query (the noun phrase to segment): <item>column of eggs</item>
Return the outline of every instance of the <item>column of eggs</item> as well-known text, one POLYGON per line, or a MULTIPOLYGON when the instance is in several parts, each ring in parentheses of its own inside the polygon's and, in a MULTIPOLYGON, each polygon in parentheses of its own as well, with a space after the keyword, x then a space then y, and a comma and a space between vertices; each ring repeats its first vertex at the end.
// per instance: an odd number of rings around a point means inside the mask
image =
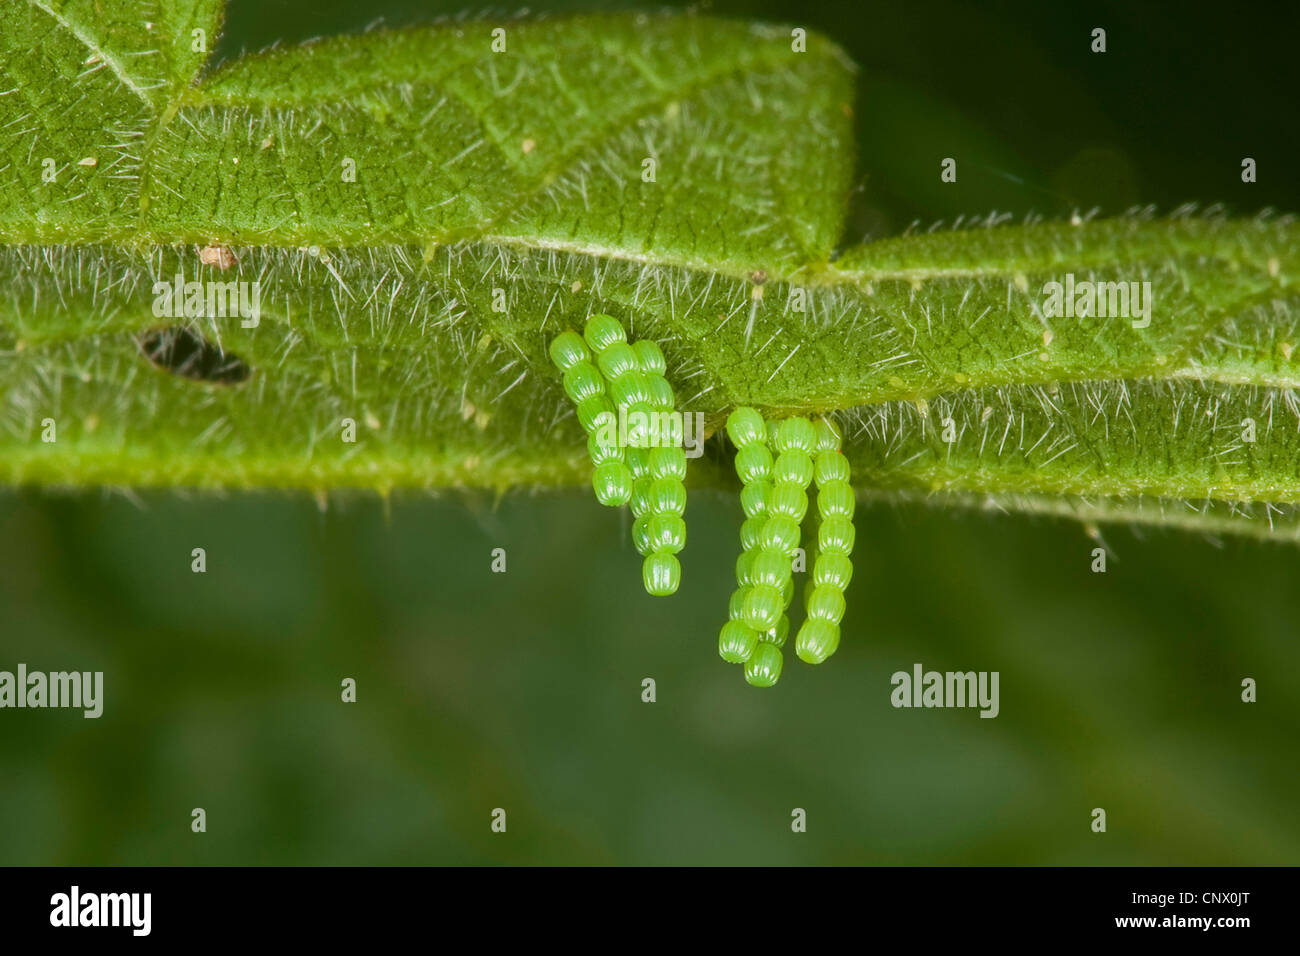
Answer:
POLYGON ((813 474, 817 487, 817 507, 820 520, 817 532, 817 548, 811 576, 805 591, 806 618, 796 637, 795 652, 800 659, 812 664, 822 663, 838 648, 840 637, 839 625, 846 608, 844 593, 852 576, 851 554, 855 537, 852 520, 855 508, 855 495, 849 481, 850 465, 840 450, 842 437, 829 422, 822 420, 816 426, 817 453, 813 474))
POLYGON ((727 433, 736 447, 735 470, 742 483, 741 504, 747 519, 741 529, 742 552, 736 563, 737 588, 730 598, 728 618, 719 635, 719 655, 727 662, 747 665, 758 654, 755 674, 779 674, 782 662, 780 651, 775 641, 760 641, 763 636, 778 637, 780 632, 763 635, 749 621, 746 614, 746 605, 753 582, 753 566, 758 553, 760 532, 767 520, 772 491, 771 474, 773 461, 766 442, 766 427, 761 415, 753 408, 741 407, 732 412, 726 423, 727 433), (772 645, 759 652, 760 643, 772 645))
POLYGON ((675 555, 685 546, 686 532, 684 519, 686 458, 681 442, 682 436, 675 417, 675 396, 664 375, 666 366, 663 354, 656 344, 648 340, 640 340, 631 345, 638 359, 644 390, 644 401, 650 424, 646 429, 629 429, 629 444, 636 444, 627 451, 634 480, 631 503, 634 518, 633 542, 643 556, 643 583, 648 594, 664 596, 677 592, 682 571, 675 555))
POLYGON ((793 596, 792 561, 800 542, 800 523, 807 510, 807 487, 814 473, 810 453, 816 442, 813 426, 805 418, 789 419, 769 431, 759 412, 741 407, 728 418, 728 433, 737 446, 736 471, 742 482, 742 506, 748 516, 741 533, 743 552, 737 563, 738 590, 732 595, 728 621, 720 634, 719 653, 725 660, 744 663, 746 680, 756 686, 771 686, 779 679, 783 663, 781 652, 790 628, 786 613, 793 596), (774 461, 768 446, 769 440, 779 455, 774 461))
POLYGON ((579 420, 588 434, 588 450, 594 466, 592 485, 598 501, 609 506, 633 505, 633 538, 643 556, 643 582, 648 593, 658 596, 673 594, 680 585, 681 570, 676 555, 685 545, 685 457, 678 434, 676 447, 668 444, 677 431, 663 426, 672 422, 675 398, 664 374, 666 366, 661 350, 651 341, 628 342, 622 325, 608 314, 589 317, 582 336, 565 331, 551 343, 551 358, 564 373, 564 388, 576 406, 579 420))
POLYGON ((563 373, 563 387, 574 404, 579 421, 588 435, 587 448, 594 467, 592 485, 596 498, 601 504, 611 507, 621 506, 630 500, 633 480, 621 446, 616 442, 602 441, 601 437, 612 425, 616 431, 617 419, 613 405, 606 393, 606 382, 601 372, 592 361, 586 343, 575 332, 567 331, 553 339, 549 350, 552 361, 563 373))

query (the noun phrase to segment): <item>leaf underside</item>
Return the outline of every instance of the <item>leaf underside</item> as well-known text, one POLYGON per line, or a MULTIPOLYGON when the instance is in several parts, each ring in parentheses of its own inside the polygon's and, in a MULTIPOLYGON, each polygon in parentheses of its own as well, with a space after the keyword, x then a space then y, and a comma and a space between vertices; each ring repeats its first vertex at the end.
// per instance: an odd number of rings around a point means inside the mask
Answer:
MULTIPOLYGON (((591 472, 581 431, 545 354, 549 338, 600 310, 662 344, 680 407, 716 426, 731 407, 750 403, 773 415, 835 412, 863 495, 1290 538, 1300 536, 1300 356, 1300 228, 1289 218, 1228 219, 1181 209, 1169 217, 1010 225, 996 221, 843 249, 838 246, 852 169, 852 63, 816 34, 796 53, 788 29, 684 16, 612 16, 467 23, 332 39, 206 68, 194 31, 212 48, 221 24, 217 2, 0 1, 0 480, 13 485, 340 489, 559 487, 584 483, 591 472), (1136 329, 1128 317, 1044 317, 1043 285, 1069 273, 1078 281, 1151 283, 1151 324, 1136 329), (258 281, 260 314, 255 328, 239 315, 157 316, 155 283, 258 281), (168 327, 183 327, 241 374, 224 383, 145 355, 168 327), (201 263, 200 246, 227 246, 236 263, 201 263), (344 419, 357 422, 357 442, 341 440, 344 419), (504 27, 505 52, 492 52, 494 26, 504 27), (52 418, 58 440, 41 440, 52 418)), ((691 470, 696 485, 727 483, 726 465, 716 460, 691 470)))

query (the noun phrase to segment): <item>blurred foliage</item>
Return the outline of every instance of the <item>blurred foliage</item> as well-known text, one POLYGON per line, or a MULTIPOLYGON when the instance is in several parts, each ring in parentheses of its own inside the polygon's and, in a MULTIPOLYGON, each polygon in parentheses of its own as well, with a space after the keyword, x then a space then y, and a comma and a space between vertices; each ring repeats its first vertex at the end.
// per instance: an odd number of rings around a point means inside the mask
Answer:
MULTIPOLYGON (((194 497, 7 493, 0 497, 0 668, 105 670, 106 705, 97 722, 70 711, 0 711, 0 863, 996 863, 1287 864, 1300 856, 1295 800, 1300 719, 1300 553, 1292 547, 1162 533, 1114 532, 1108 573, 1090 573, 1092 541, 1071 523, 878 507, 860 510, 855 574, 840 653, 816 670, 792 661, 775 691, 757 692, 715 657, 742 517, 734 498, 699 491, 691 497, 683 590, 669 601, 643 594, 625 519, 578 493, 561 497, 336 499, 324 513, 303 496, 194 497), (917 662, 929 668, 1001 671, 1001 716, 981 721, 973 710, 892 710, 888 676, 917 662), (489 832, 491 808, 508 809, 509 833, 489 832), (1258 704, 1239 702, 1244 676, 1260 681, 1258 704), (339 682, 356 677, 359 703, 339 703, 339 682), (808 834, 790 833, 791 808, 808 809, 808 834), (1106 807, 1110 832, 1091 834, 1089 812, 1106 807), (189 810, 207 808, 208 833, 191 834, 189 810), (191 548, 207 548, 208 573, 190 573, 191 548), (490 573, 491 548, 507 548, 508 573, 490 573), (641 703, 640 680, 657 679, 658 703, 641 703)), ((1077 204, 1118 212, 1130 202, 1221 201, 1246 214, 1268 204, 1300 211, 1300 183, 1281 174, 1299 152, 1288 98, 1296 87, 1289 31, 1273 20, 1106 3, 1068 10, 1022 2, 989 9, 957 3, 798 4, 714 3, 709 12, 802 22, 831 34, 864 66, 859 116, 862 182, 849 239, 994 208, 1059 216, 1077 204), (932 156, 966 155, 959 184, 940 190, 932 156), (1110 54, 1086 55, 1088 29, 1108 26, 1110 54), (1243 154, 1259 159, 1261 182, 1245 188, 1237 175, 1243 154)), ((235 0, 226 50, 362 27, 382 11, 395 23, 428 17, 427 4, 235 0)))

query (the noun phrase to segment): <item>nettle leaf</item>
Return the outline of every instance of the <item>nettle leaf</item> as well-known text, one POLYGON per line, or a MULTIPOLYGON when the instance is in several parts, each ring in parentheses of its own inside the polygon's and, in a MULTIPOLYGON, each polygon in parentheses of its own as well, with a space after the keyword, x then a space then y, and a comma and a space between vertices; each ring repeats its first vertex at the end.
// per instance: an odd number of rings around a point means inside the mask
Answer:
MULTIPOLYGON (((662 344, 680 405, 716 425, 738 403, 774 414, 838 412, 863 494, 1285 537, 1300 535, 1300 416, 1294 348, 1300 341, 1300 229, 1290 217, 1235 220, 1186 210, 1110 220, 1008 225, 996 221, 838 250, 852 158, 852 65, 830 41, 812 34, 797 53, 788 29, 685 16, 605 16, 467 23, 331 39, 204 69, 221 20, 217 2, 4 2, 0 14, 0 480, 13 484, 311 488, 555 487, 585 483, 590 473, 582 434, 545 353, 549 338, 600 310, 662 344), (1146 282, 1148 315, 1053 314, 1044 290, 1067 277, 1117 292, 1146 282), (192 281, 250 294, 256 317, 179 307, 192 281)), ((694 485, 728 481, 720 454, 691 468, 694 485)))

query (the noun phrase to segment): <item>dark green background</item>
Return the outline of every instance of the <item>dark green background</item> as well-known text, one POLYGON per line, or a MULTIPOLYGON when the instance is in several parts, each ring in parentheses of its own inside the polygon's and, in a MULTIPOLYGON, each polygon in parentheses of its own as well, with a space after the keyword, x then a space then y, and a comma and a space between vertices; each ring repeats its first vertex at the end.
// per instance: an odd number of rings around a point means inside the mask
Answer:
MULTIPOLYGON (((775 691, 754 691, 714 650, 731 587, 740 513, 733 496, 692 492, 683 590, 669 601, 645 596, 624 519, 588 496, 336 498, 324 514, 304 496, 66 495, 28 491, 0 494, 0 668, 104 670, 107 702, 97 722, 68 711, 0 711, 0 863, 1295 863, 1300 856, 1296 735, 1300 728, 1300 549, 1162 532, 1108 529, 1109 573, 1090 573, 1092 541, 1073 523, 880 506, 862 507, 843 646, 831 662, 814 670, 792 659, 775 691), (1002 715, 989 721, 963 710, 893 710, 888 676, 917 662, 941 670, 1000 670, 1002 715), (342 677, 358 679, 359 703, 338 702, 342 677), (508 809, 509 833, 489 833, 492 808, 508 809), (208 833, 190 833, 190 808, 207 808, 208 833), (1259 703, 1240 703, 1240 680, 1259 680, 1259 703), (190 573, 191 548, 207 548, 208 574, 190 573), (791 808, 808 810, 808 833, 790 833, 791 808), (491 548, 507 549, 508 573, 490 573, 491 548), (1091 833, 1090 810, 1105 807, 1110 831, 1091 833), (658 703, 640 702, 641 679, 657 680, 658 703)), ((858 112, 862 182, 851 203, 849 240, 994 209, 1057 216, 1096 205, 1113 214, 1135 203, 1225 202, 1232 211, 1298 210, 1294 27, 1259 6, 1235 13, 1117 3, 999 5, 906 3, 716 3, 710 12, 791 21, 832 35, 862 66, 858 112), (1091 27, 1108 28, 1110 53, 1087 53, 1091 27), (959 183, 939 184, 938 160, 958 157, 959 183), (1240 184, 1240 159, 1259 160, 1260 183, 1240 184)), ((431 4, 235 0, 222 53, 362 27, 382 13, 394 24, 432 19, 431 4)))

